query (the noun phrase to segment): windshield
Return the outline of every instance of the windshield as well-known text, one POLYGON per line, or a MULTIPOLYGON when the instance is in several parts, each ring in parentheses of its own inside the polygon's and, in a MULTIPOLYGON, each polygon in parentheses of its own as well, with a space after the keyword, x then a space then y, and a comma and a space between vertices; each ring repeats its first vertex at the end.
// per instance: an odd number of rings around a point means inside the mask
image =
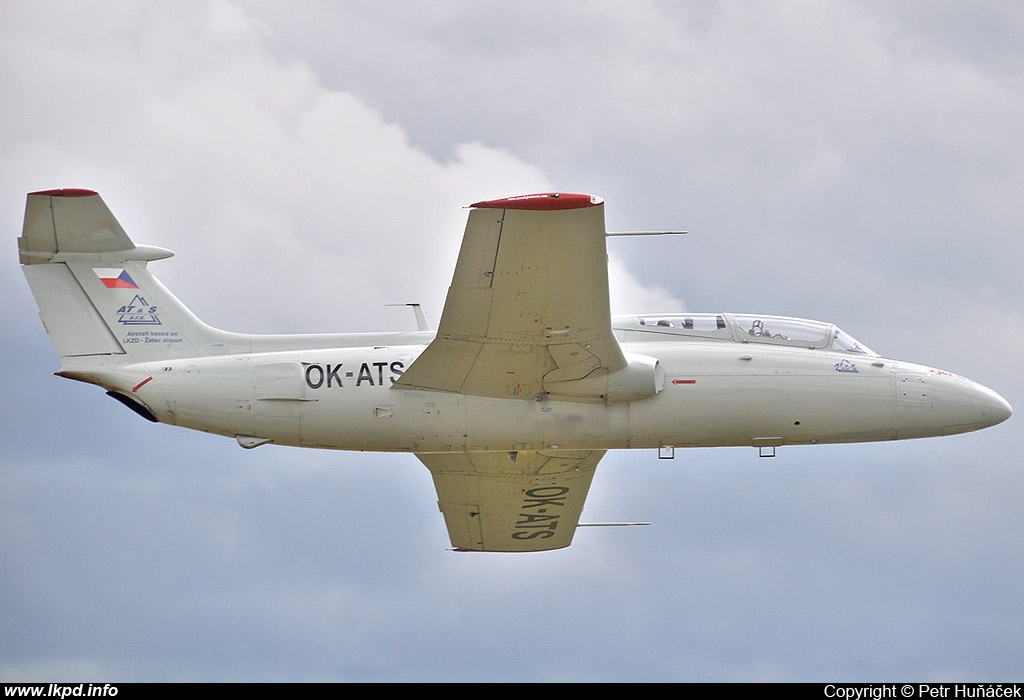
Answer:
POLYGON ((851 336, 836 327, 833 342, 833 349, 836 350, 860 354, 864 354, 874 356, 878 356, 878 354, 860 343, 851 336))

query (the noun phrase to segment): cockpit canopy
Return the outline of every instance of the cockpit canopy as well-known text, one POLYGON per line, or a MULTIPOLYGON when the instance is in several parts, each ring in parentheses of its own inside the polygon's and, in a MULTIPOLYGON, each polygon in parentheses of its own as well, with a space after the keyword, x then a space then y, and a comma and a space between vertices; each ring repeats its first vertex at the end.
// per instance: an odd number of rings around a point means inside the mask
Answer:
POLYGON ((759 343, 819 349, 873 356, 879 355, 833 324, 813 320, 775 316, 740 314, 679 313, 675 314, 616 316, 613 320, 613 328, 621 331, 638 330, 647 333, 658 333, 697 339, 717 339, 745 343, 759 343))

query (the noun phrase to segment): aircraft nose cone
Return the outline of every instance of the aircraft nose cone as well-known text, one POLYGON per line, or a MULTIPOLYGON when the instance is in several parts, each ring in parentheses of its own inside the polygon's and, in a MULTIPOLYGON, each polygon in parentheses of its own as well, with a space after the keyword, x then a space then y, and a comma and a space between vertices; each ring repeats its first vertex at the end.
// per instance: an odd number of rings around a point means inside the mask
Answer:
POLYGON ((983 387, 989 395, 990 406, 988 410, 991 417, 991 422, 987 425, 992 426, 1004 422, 1012 416, 1013 411, 1011 405, 999 394, 985 387, 983 387))
POLYGON ((945 435, 991 427, 1007 420, 1012 414, 1012 407, 1001 395, 985 386, 961 380, 947 396, 948 406, 956 416, 956 420, 944 430, 945 435))

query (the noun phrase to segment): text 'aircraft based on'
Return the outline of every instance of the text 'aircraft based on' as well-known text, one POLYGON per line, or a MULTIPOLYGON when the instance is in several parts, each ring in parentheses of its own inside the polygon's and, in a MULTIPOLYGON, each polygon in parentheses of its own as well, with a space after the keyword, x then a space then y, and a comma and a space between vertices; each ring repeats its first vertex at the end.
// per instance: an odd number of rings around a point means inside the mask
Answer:
POLYGON ((1011 417, 1011 406, 994 391, 950 372, 881 357, 832 324, 802 319, 731 313, 610 316, 604 202, 597 196, 550 192, 473 203, 437 332, 429 330, 417 308, 419 331, 301 335, 253 335, 222 331, 202 323, 148 271, 148 263, 173 255, 167 249, 133 243, 97 193, 79 188, 29 193, 19 250, 21 265, 62 363, 57 375, 94 384, 148 420, 234 437, 245 449, 270 444, 344 450, 413 452, 431 472, 452 546, 459 551, 535 551, 567 547, 572 541, 596 467, 608 449, 651 449, 666 457, 684 447, 755 446, 766 457, 783 445, 867 442, 948 435, 993 426, 1011 417))

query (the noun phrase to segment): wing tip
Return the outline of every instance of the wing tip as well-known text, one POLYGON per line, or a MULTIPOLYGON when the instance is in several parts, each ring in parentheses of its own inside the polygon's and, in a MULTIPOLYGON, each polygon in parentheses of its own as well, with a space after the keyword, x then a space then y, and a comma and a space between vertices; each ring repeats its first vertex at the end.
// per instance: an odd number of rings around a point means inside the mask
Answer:
POLYGON ((498 199, 481 201, 471 204, 471 208, 515 209, 524 210, 540 210, 545 211, 574 209, 595 206, 602 204, 604 200, 599 196, 581 193, 550 192, 521 195, 498 199))
POLYGON ((58 188, 53 189, 30 192, 29 195, 51 196, 64 197, 83 197, 94 196, 98 194, 97 192, 89 189, 81 188, 58 188))

